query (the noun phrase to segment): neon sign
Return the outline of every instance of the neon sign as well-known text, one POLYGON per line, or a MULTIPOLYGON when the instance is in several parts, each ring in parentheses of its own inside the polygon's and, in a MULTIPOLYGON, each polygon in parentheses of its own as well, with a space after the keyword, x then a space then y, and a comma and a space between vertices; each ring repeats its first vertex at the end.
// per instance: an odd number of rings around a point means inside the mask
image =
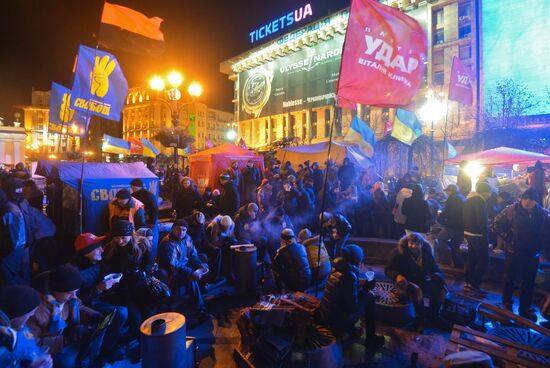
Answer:
POLYGON ((307 18, 312 16, 312 9, 311 4, 307 4, 276 19, 249 33, 250 38, 250 42, 253 43, 263 39, 271 35, 279 32, 291 26, 296 23, 303 21, 307 18))

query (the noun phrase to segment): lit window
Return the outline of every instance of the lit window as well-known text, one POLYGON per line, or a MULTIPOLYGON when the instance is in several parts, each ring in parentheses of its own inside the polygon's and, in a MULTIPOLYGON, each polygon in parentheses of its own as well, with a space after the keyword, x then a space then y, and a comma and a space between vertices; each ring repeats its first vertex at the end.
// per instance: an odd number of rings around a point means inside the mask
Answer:
POLYGON ((434 72, 433 77, 433 85, 443 85, 444 83, 444 72, 442 71, 437 71, 439 72, 434 72))

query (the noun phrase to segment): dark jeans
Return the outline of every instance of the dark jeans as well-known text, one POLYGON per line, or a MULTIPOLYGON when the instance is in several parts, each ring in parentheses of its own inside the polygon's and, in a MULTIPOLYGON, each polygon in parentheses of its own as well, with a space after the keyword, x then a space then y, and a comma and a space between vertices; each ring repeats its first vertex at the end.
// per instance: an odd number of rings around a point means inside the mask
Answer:
POLYGON ((423 300, 424 296, 428 297, 429 301, 428 317, 434 317, 439 315, 440 309, 445 296, 445 281, 438 275, 430 275, 432 276, 424 280, 409 280, 408 291, 409 295, 412 297, 415 309, 415 313, 417 317, 424 317, 424 305, 423 300))
POLYGON ((510 253, 506 253, 504 272, 504 278, 502 296, 502 302, 506 305, 513 305, 513 299, 514 285, 516 278, 521 280, 519 299, 519 312, 528 311, 532 304, 532 302, 534 287, 537 271, 539 264, 539 257, 510 253))
POLYGON ((468 242, 468 248, 467 263, 465 275, 465 281, 474 287, 479 288, 483 277, 488 267, 488 241, 487 236, 481 236, 481 237, 465 235, 468 242))
POLYGON ((460 246, 464 238, 464 235, 462 231, 458 231, 447 227, 444 227, 441 231, 438 236, 438 249, 439 259, 440 263, 446 265, 450 264, 451 258, 455 268, 463 268, 464 264, 462 259, 460 250, 460 246))
POLYGON ((115 311, 116 311, 114 319, 109 327, 103 340, 101 351, 108 354, 113 351, 123 331, 123 328, 128 319, 128 309, 123 306, 115 306, 99 298, 95 298, 90 301, 90 307, 104 315, 104 316, 115 311))
POLYGON ((195 309, 202 312, 205 308, 204 300, 203 300, 198 281, 191 279, 190 275, 185 275, 184 273, 176 271, 173 275, 169 285, 171 289, 174 293, 176 298, 184 296, 181 294, 187 294, 190 298, 191 304, 195 309))

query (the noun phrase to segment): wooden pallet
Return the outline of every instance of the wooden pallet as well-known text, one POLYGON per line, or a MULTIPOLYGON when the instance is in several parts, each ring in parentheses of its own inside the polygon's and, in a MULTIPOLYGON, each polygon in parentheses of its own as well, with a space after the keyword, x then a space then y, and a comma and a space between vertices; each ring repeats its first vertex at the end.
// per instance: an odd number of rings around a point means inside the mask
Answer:
POLYGON ((485 303, 481 303, 478 310, 478 315, 482 318, 492 321, 498 322, 504 325, 511 325, 522 328, 531 329, 545 336, 550 337, 550 330, 539 325, 527 319, 513 313, 505 309, 497 307, 493 305, 485 303))
POLYGON ((548 367, 548 363, 544 363, 525 358, 520 356, 519 352, 527 352, 542 357, 547 360, 550 360, 550 353, 545 351, 488 334, 459 325, 454 325, 449 341, 447 349, 447 354, 465 350, 474 350, 486 353, 492 357, 496 366, 508 367, 518 365, 535 368, 544 368, 548 367))

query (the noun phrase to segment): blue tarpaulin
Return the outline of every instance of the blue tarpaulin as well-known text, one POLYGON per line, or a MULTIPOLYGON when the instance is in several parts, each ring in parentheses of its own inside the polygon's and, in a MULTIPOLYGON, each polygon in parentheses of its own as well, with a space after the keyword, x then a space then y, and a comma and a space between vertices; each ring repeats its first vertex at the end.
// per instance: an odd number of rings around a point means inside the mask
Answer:
MULTIPOLYGON (((84 163, 83 172, 83 231, 100 235, 107 231, 106 224, 107 208, 109 201, 115 198, 117 191, 123 188, 130 188, 130 181, 136 178, 142 179, 145 188, 154 194, 158 200, 159 179, 141 161, 132 163, 84 163)), ((69 162, 39 161, 37 168, 35 173, 53 180, 57 179, 77 191, 82 169, 81 163, 69 162)))

